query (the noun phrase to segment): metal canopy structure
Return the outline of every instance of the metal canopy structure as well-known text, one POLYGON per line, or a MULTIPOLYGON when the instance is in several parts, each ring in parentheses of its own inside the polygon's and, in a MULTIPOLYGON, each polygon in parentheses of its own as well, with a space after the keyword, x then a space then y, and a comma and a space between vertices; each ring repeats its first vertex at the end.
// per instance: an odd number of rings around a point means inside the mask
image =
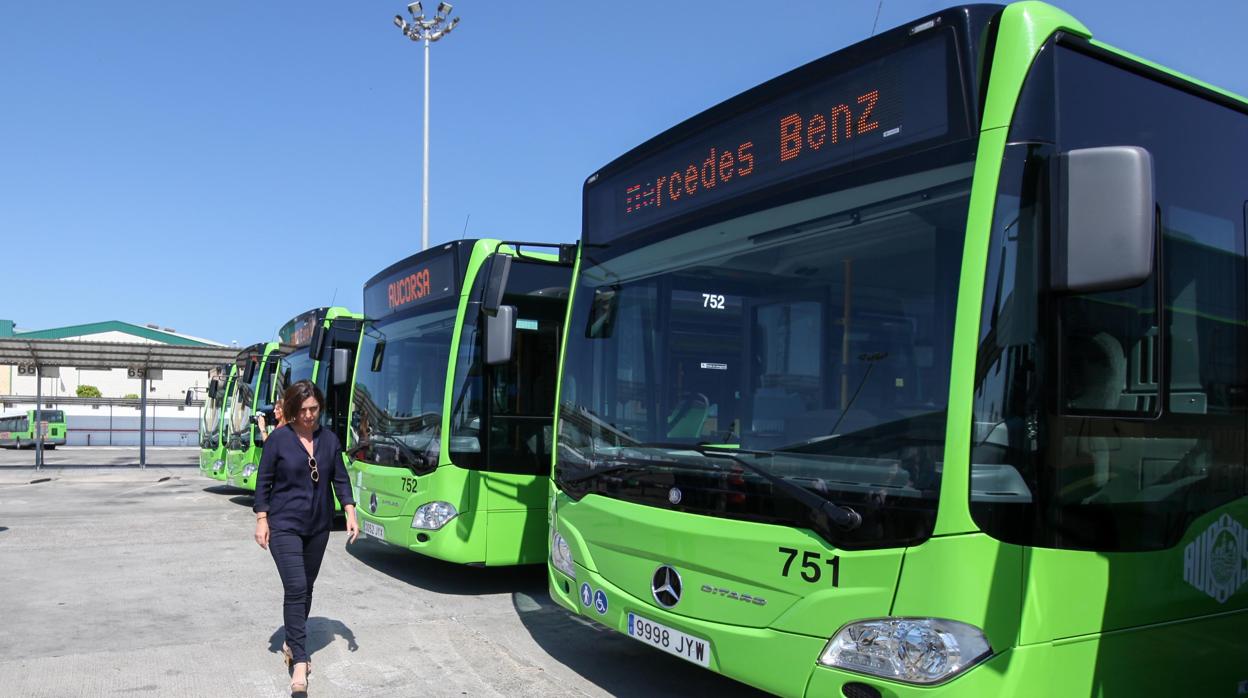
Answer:
MULTIPOLYGON (((0 338, 0 365, 18 365, 20 374, 27 373, 37 376, 36 415, 42 411, 42 378, 52 369, 63 367, 100 370, 127 369, 131 376, 141 380, 140 399, 140 467, 146 466, 146 424, 147 380, 154 372, 166 370, 207 371, 218 365, 234 362, 238 352, 237 348, 210 346, 183 346, 153 343, 130 343, 45 339, 25 339, 20 338, 0 338)), ((36 416, 36 446, 36 470, 43 465, 43 421, 36 416)))
POLYGON ((234 362, 239 349, 228 347, 202 347, 159 344, 40 339, 0 338, 0 365, 11 365, 45 367, 70 367, 82 369, 111 369, 116 368, 156 370, 207 370, 217 365, 234 362))

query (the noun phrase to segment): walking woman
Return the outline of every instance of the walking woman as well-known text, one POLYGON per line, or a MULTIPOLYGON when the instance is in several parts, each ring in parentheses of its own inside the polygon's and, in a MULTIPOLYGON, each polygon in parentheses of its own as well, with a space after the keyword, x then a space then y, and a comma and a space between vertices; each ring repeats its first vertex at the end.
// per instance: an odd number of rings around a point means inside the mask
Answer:
POLYGON ((304 380, 295 383, 286 390, 282 399, 287 425, 276 428, 265 441, 257 478, 254 511, 257 517, 255 539, 260 547, 270 549, 284 588, 283 618, 285 629, 284 657, 291 670, 291 692, 306 691, 311 667, 306 646, 306 622, 309 616, 313 588, 327 544, 334 512, 334 492, 344 511, 349 544, 359 536, 355 508, 348 476, 342 460, 342 447, 333 431, 319 427, 319 419, 324 400, 322 392, 312 382, 304 380))

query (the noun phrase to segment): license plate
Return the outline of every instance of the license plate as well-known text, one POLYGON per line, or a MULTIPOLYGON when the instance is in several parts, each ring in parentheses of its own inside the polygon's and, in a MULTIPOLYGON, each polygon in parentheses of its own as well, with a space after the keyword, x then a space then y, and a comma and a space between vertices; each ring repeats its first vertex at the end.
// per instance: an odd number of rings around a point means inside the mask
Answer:
POLYGON ((628 636, 654 647, 709 669, 710 650, 706 640, 692 636, 659 623, 644 618, 633 613, 628 613, 628 636))
POLYGON ((384 541, 385 539, 385 530, 383 526, 367 521, 363 521, 363 530, 366 536, 375 538, 384 541))

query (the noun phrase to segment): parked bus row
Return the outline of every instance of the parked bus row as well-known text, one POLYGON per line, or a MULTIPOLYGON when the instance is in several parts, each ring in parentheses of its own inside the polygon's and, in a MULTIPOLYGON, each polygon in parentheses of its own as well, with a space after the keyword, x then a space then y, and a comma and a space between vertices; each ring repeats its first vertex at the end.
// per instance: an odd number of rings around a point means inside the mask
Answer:
MULTIPOLYGON (((685 660, 782 696, 1231 695, 1248 691, 1248 469, 1245 465, 1248 422, 1248 101, 1098 42, 1078 20, 1042 2, 952 8, 883 33, 770 80, 667 130, 592 174, 584 183, 580 244, 544 249, 490 239, 449 243, 394 264, 370 279, 340 350, 353 369, 325 375, 324 387, 344 386, 342 436, 365 536, 388 545, 470 566, 547 562, 550 596, 572 613, 685 660)), ((218 450, 206 460, 240 486, 254 486, 257 439, 247 418, 269 408, 279 387, 330 353, 328 340, 284 341, 248 348, 219 380, 218 450)), ((314 328, 328 337, 328 314, 314 328)))

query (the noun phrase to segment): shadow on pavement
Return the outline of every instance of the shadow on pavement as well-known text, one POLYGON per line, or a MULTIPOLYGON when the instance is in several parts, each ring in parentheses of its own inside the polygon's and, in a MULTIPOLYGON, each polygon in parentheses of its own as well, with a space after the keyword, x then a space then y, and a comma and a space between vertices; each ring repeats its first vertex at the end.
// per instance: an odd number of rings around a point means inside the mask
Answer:
MULTIPOLYGON (((307 635, 306 648, 310 656, 333 642, 335 637, 341 637, 347 641, 349 652, 356 652, 359 648, 354 632, 341 621, 322 617, 310 617, 307 622, 307 635)), ((284 626, 278 626, 269 639, 269 651, 280 655, 282 646, 285 636, 284 626)))
POLYGON ((522 624, 537 644, 551 657, 613 696, 696 695, 713 695, 717 698, 762 697, 768 694, 642 644, 621 634, 573 615, 551 600, 544 586, 540 594, 513 593, 513 603, 522 624))
POLYGON ((228 501, 235 504, 249 508, 254 507, 254 495, 250 494, 243 494, 231 497, 228 501))
POLYGON ((492 568, 474 567, 450 563, 372 541, 362 539, 347 547, 347 553, 362 563, 403 583, 439 593, 458 595, 494 594, 521 591, 532 593, 544 593, 547 568, 543 565, 492 568))
POLYGON ((223 484, 204 487, 202 491, 213 494, 237 494, 239 490, 231 486, 223 484))
POLYGON ((9 528, 4 526, 0 526, 0 532, 4 532, 8 530, 9 530, 9 528))

